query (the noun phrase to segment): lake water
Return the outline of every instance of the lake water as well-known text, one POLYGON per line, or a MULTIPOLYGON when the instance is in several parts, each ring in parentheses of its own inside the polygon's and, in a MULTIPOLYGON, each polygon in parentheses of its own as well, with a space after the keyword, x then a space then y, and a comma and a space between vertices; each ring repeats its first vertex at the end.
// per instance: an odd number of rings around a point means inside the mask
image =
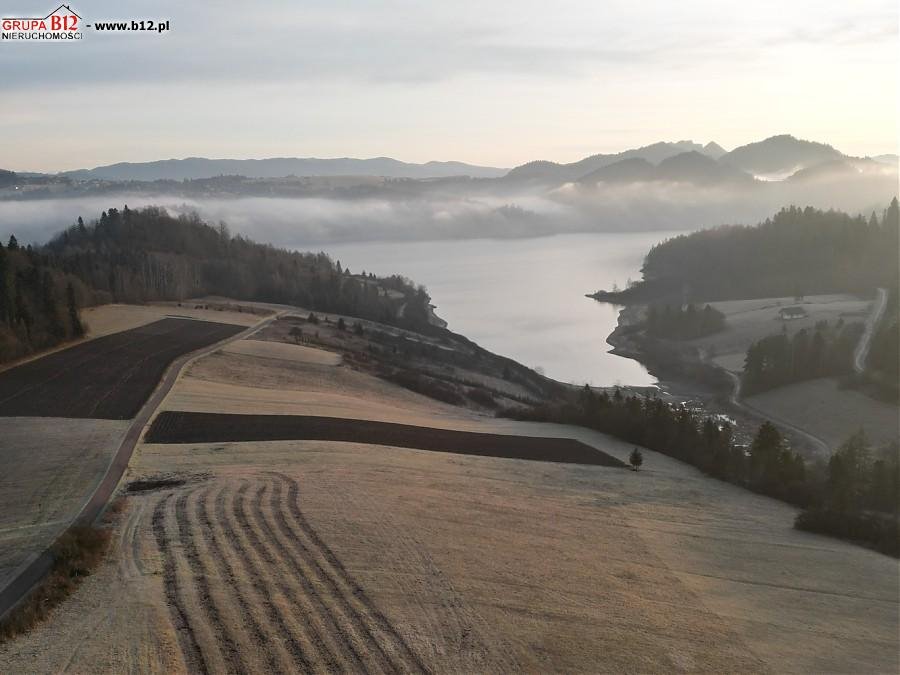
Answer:
MULTIPOLYGON (((449 328, 465 335, 487 349, 543 371, 547 375, 560 381, 601 386, 618 384, 649 385, 656 381, 638 362, 611 354, 606 338, 616 327, 619 308, 584 297, 584 293, 625 285, 628 279, 639 279, 643 257, 651 246, 667 237, 666 232, 627 234, 578 234, 514 240, 460 240, 431 242, 338 244, 323 248, 355 273, 363 271, 384 275, 400 273, 427 287, 439 316, 449 322, 449 328)), ((307 248, 299 241, 296 248, 307 248)))

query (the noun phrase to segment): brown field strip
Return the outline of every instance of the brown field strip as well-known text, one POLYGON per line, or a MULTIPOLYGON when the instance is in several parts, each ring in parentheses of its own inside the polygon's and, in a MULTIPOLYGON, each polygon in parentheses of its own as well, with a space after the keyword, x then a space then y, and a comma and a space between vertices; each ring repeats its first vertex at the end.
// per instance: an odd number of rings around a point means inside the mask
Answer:
POLYGON ((157 385, 169 364, 180 355, 214 343, 243 331, 247 327, 186 319, 167 318, 147 325, 91 340, 28 362, 0 373, 0 416, 126 419, 134 417, 157 385))
POLYGON ((261 477, 232 482, 217 487, 201 486, 161 496, 153 512, 152 530, 162 557, 162 577, 168 609, 189 672, 322 672, 428 673, 419 657, 348 572, 302 514, 298 484, 288 476, 274 473, 261 477))
POLYGON ((574 439, 519 436, 458 431, 375 421, 313 416, 277 415, 252 415, 164 411, 158 415, 146 436, 146 442, 168 444, 238 442, 292 440, 323 440, 371 444, 449 453, 553 462, 621 467, 626 465, 614 457, 574 439))

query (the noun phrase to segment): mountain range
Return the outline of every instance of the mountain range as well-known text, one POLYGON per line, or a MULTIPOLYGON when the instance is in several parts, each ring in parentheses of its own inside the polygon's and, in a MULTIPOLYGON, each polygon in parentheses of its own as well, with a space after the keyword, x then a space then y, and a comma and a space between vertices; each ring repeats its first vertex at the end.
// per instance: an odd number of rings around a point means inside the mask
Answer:
MULTIPOLYGON (((688 140, 657 143, 612 154, 595 154, 569 164, 536 159, 511 169, 452 162, 409 163, 386 157, 364 159, 348 158, 330 158, 211 159, 196 157, 135 163, 126 162, 58 173, 52 179, 62 178, 82 184, 86 181, 128 182, 203 180, 226 176, 240 176, 252 179, 279 179, 289 177, 372 177, 419 180, 456 178, 483 179, 513 188, 535 186, 551 187, 569 183, 582 185, 663 181, 703 185, 728 184, 749 184, 755 181, 810 180, 816 178, 884 171, 885 166, 897 167, 897 154, 861 159, 845 155, 830 145, 798 139, 790 135, 778 135, 727 151, 714 141, 704 145, 688 140)), ((38 174, 19 174, 23 177, 51 176, 38 174)))
POLYGON ((253 178, 277 178, 289 176, 375 176, 424 179, 457 176, 468 176, 478 178, 491 178, 505 175, 509 169, 486 167, 451 161, 444 162, 432 161, 422 164, 409 163, 385 157, 363 159, 349 158, 278 158, 256 159, 214 159, 191 157, 183 159, 171 159, 137 163, 126 162, 86 169, 62 172, 60 175, 76 180, 89 180, 140 181, 202 179, 225 175, 238 175, 253 178))

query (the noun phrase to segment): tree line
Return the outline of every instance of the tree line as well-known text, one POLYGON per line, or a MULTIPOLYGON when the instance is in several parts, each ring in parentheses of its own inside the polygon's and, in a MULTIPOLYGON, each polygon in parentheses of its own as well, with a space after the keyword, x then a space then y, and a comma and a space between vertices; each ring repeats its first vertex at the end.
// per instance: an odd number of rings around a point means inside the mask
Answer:
POLYGON ((873 448, 863 431, 859 431, 838 448, 829 460, 827 474, 816 499, 795 521, 798 528, 862 542, 896 557, 900 557, 900 538, 898 532, 900 501, 900 449, 896 441, 881 448, 873 448))
POLYGON ((646 302, 655 298, 685 296, 709 300, 794 296, 841 292, 869 293, 877 287, 894 288, 898 287, 898 249, 900 245, 900 207, 895 197, 880 216, 874 212, 867 218, 832 210, 825 211, 812 208, 788 207, 756 226, 724 226, 675 237, 653 247, 646 256, 642 270, 643 280, 618 293, 599 292, 595 298, 623 303, 646 302))
POLYGON ((807 497, 804 485, 805 469, 802 458, 790 449, 776 427, 767 422, 761 426, 749 450, 735 442, 732 424, 680 405, 672 405, 655 396, 646 397, 624 393, 617 387, 612 395, 605 391, 596 392, 586 385, 577 395, 571 395, 560 401, 535 406, 527 410, 505 410, 505 415, 517 418, 579 425, 592 428, 694 465, 710 475, 792 503, 803 504, 807 497))
POLYGON ((749 447, 737 443, 730 423, 680 405, 672 405, 655 396, 626 395, 617 387, 611 396, 607 391, 596 392, 586 385, 579 393, 525 409, 506 409, 500 414, 518 419, 580 425, 606 433, 688 463, 714 477, 807 509, 797 520, 796 526, 853 540, 893 555, 898 555, 898 529, 897 510, 900 499, 898 451, 896 442, 876 452, 870 449, 863 434, 855 435, 834 454, 825 472, 815 465, 810 466, 794 451, 775 425, 769 422, 762 423, 749 447))
POLYGON ((667 303, 651 304, 648 308, 645 324, 645 329, 648 335, 659 338, 677 340, 689 340, 717 333, 725 328, 725 315, 708 304, 700 311, 692 302, 686 305, 671 305, 667 303))
POLYGON ((64 341, 83 336, 84 328, 79 317, 78 309, 83 303, 96 301, 96 296, 74 275, 68 274, 51 264, 32 247, 21 248, 15 237, 11 236, 6 246, 0 243, 0 362, 19 358, 37 350, 50 348, 64 341))
POLYGON ((824 320, 817 322, 813 330, 801 329, 792 335, 788 334, 785 326, 781 333, 765 337, 752 344, 747 351, 742 377, 742 386, 744 393, 749 395, 795 382, 822 377, 848 374, 852 372, 853 353, 864 329, 860 322, 847 324, 839 318, 833 326, 824 320))
POLYGON ((399 275, 384 278, 352 274, 324 253, 292 252, 232 235, 225 224, 214 226, 202 221, 196 213, 173 216, 157 206, 133 210, 126 206, 121 210, 111 207, 90 223, 80 218, 45 245, 21 250, 13 236, 5 249, 0 278, 0 360, 6 360, 60 343, 78 333, 64 317, 80 307, 106 302, 140 303, 163 300, 179 300, 206 295, 219 295, 241 300, 270 302, 350 315, 421 331, 429 331, 429 296, 424 288, 399 275))

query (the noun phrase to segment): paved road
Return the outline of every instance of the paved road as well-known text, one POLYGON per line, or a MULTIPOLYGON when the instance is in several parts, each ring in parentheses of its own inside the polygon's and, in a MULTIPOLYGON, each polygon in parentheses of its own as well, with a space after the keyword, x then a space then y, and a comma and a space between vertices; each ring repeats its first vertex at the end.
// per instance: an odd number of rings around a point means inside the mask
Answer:
POLYGON ((737 408, 755 417, 771 421, 777 425, 788 429, 809 441, 823 457, 828 458, 831 453, 830 447, 824 440, 797 426, 778 417, 762 411, 741 398, 741 377, 728 369, 721 368, 733 381, 733 389, 730 396, 730 403, 737 408))
POLYGON ((854 369, 857 374, 862 374, 864 370, 874 332, 884 313, 886 307, 887 297, 887 291, 883 288, 877 288, 877 296, 872 311, 867 319, 864 332, 854 352, 854 369))
MULTIPOLYGON (((180 356, 169 366, 159 384, 137 414, 113 457, 103 478, 71 524, 91 524, 101 515, 128 465, 134 449, 144 429, 178 378, 184 367, 193 361, 214 351, 231 342, 248 337, 278 317, 280 312, 235 335, 191 353, 180 356)), ((52 567, 53 560, 49 547, 21 568, 0 593, 0 619, 4 616, 23 599, 34 586, 42 580, 52 567)))

